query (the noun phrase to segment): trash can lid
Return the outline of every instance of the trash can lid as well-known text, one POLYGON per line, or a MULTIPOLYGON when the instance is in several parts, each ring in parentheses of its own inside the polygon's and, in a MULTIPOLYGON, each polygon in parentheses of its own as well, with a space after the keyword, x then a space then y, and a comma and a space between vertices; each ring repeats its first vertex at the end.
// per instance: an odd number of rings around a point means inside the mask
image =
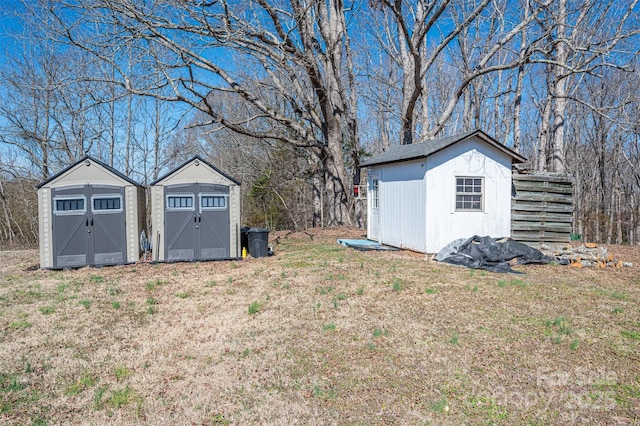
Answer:
POLYGON ((258 233, 268 233, 269 231, 268 229, 264 228, 251 228, 245 232, 258 233))

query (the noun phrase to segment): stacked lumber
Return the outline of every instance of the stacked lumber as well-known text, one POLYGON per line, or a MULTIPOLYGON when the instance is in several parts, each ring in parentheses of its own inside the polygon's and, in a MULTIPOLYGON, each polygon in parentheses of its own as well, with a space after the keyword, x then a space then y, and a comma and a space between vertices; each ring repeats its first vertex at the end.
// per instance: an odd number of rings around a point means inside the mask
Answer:
POLYGON ((537 248, 545 244, 561 245, 570 243, 570 237, 572 230, 574 208, 573 203, 573 189, 574 179, 569 175, 533 174, 517 174, 512 175, 512 182, 515 189, 515 195, 512 199, 511 210, 511 238, 537 248))
POLYGON ((606 247, 591 243, 587 243, 578 247, 567 246, 561 249, 554 249, 548 246, 544 245, 540 248, 546 255, 553 256, 560 259, 566 259, 571 267, 581 268, 585 267, 602 268, 615 268, 632 267, 634 263, 616 259, 613 255, 606 247))

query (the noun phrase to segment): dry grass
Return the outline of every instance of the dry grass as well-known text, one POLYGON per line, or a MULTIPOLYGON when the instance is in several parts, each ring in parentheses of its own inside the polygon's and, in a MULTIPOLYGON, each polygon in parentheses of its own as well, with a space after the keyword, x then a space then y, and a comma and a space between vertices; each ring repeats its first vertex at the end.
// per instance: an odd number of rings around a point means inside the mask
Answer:
POLYGON ((0 252, 0 424, 495 424, 640 423, 640 276, 636 251, 622 247, 611 248, 637 265, 623 270, 579 270, 558 266, 520 266, 526 276, 500 275, 439 264, 409 252, 360 252, 334 244, 336 237, 357 237, 359 232, 347 229, 282 235, 277 240, 275 257, 234 262, 181 263, 57 271, 33 270, 35 251, 0 252))

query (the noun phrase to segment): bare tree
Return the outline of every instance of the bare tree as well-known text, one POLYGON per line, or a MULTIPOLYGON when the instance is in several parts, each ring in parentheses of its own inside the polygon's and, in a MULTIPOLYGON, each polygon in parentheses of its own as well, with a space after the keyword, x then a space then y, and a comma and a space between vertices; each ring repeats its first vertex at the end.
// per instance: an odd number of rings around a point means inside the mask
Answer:
POLYGON ((513 69, 525 61, 531 51, 531 45, 523 55, 501 55, 519 34, 533 24, 535 15, 544 10, 551 1, 536 2, 531 13, 525 13, 518 9, 511 9, 511 16, 504 13, 505 5, 493 5, 486 0, 472 2, 442 1, 429 2, 421 1, 414 3, 399 0, 394 2, 388 1, 375 2, 385 17, 385 25, 393 29, 384 31, 388 36, 384 50, 398 57, 398 64, 403 71, 402 92, 402 112, 401 123, 403 144, 412 143, 415 131, 416 107, 421 96, 429 96, 430 88, 426 86, 425 76, 440 57, 446 55, 453 41, 457 40, 462 49, 463 74, 451 90, 448 101, 437 115, 422 113, 423 120, 429 120, 420 124, 420 132, 423 137, 430 138, 441 132, 452 117, 460 99, 464 97, 470 85, 477 83, 481 85, 478 79, 490 73, 513 69), (440 24, 446 19, 453 19, 454 25, 440 24), (427 34, 432 34, 434 39, 427 43, 427 34), (441 33, 432 31, 437 25, 441 33), (499 22, 491 31, 492 23, 499 22), (473 26, 475 31, 468 31, 473 26))
POLYGON ((40 178, 45 179, 50 175, 52 163, 53 139, 55 131, 55 126, 51 119, 51 113, 54 108, 55 100, 55 89, 58 83, 57 68, 59 62, 52 51, 46 51, 41 53, 32 52, 27 56, 10 58, 10 66, 1 70, 0 75, 5 91, 3 100, 0 104, 0 114, 6 123, 2 128, 0 134, 0 141, 18 148, 36 169, 36 173, 40 178))
MULTIPOLYGON (((623 1, 607 1, 591 0, 584 2, 572 2, 568 0, 558 0, 543 12, 535 16, 548 43, 540 45, 532 56, 531 62, 548 64, 553 78, 549 79, 549 92, 553 100, 552 107, 552 124, 549 150, 551 154, 549 162, 545 168, 560 173, 566 172, 565 149, 566 118, 567 102, 584 75, 597 74, 603 69, 611 67, 625 67, 629 60, 633 56, 633 52, 621 47, 627 41, 640 34, 635 15, 637 0, 623 1)), ((543 122, 542 126, 549 125, 543 122)))
MULTIPOLYGON (((19 149, 37 171, 36 175, 43 179, 81 157, 96 150, 107 129, 101 107, 106 101, 102 97, 104 87, 98 82, 86 80, 85 76, 99 74, 90 58, 80 52, 59 52, 51 46, 45 44, 44 48, 31 50, 22 55, 15 55, 0 71, 0 76, 5 88, 3 101, 0 105, 0 114, 4 119, 0 141, 19 149)), ((122 127, 113 122, 111 128, 122 127)))
POLYGON ((383 14, 386 28, 394 28, 385 30, 386 40, 386 50, 391 53, 392 57, 398 57, 398 66, 402 69, 401 134, 401 144, 411 144, 414 140, 416 112, 419 98, 425 92, 424 81, 425 73, 449 43, 477 17, 489 3, 489 0, 483 0, 469 13, 465 15, 464 20, 451 28, 431 51, 427 50, 426 38, 429 33, 441 20, 452 2, 448 0, 435 1, 431 2, 422 0, 413 3, 401 0, 392 1, 386 0, 373 1, 374 7, 380 9, 383 14))
POLYGON ((29 171, 22 164, 15 150, 6 150, 0 151, 0 248, 13 248, 32 247, 38 240, 38 228, 37 201, 34 189, 35 179, 29 177, 29 171))
POLYGON ((371 0, 363 3, 328 0, 182 1, 142 2, 131 0, 22 0, 23 9, 32 12, 27 25, 44 44, 26 43, 22 54, 10 53, 0 72, 4 90, 0 105, 2 149, 17 153, 38 179, 45 178, 87 152, 146 182, 191 154, 198 153, 242 173, 244 196, 257 184, 253 207, 278 226, 305 227, 354 223, 352 185, 360 182, 358 171, 364 143, 372 154, 394 145, 480 126, 531 158, 533 169, 575 174, 578 192, 576 228, 603 241, 633 241, 640 234, 638 143, 637 59, 640 34, 636 0, 495 0, 371 0), (245 160, 253 170, 244 172, 238 165, 245 160), (188 123, 188 130, 176 131, 188 123))
POLYGON ((114 0, 40 3, 55 20, 43 21, 49 33, 110 63, 117 70, 114 82, 134 94, 155 96, 164 101, 179 101, 208 114, 210 124, 216 123, 243 135, 266 140, 276 140, 309 150, 320 164, 319 169, 328 210, 328 225, 350 223, 349 201, 351 184, 345 164, 345 156, 357 158, 359 150, 354 96, 355 76, 349 72, 349 55, 346 14, 352 8, 341 0, 272 2, 261 0, 250 4, 222 1, 208 3, 200 2, 165 1, 162 8, 149 7, 136 1, 114 0), (131 46, 153 70, 153 77, 141 83, 131 80, 120 59, 114 59, 110 54, 118 44, 131 46), (217 93, 233 92, 245 106, 245 115, 239 121, 225 116, 207 101, 217 93), (276 103, 265 103, 265 92, 278 99, 276 103), (80 15, 85 20, 78 22, 69 17, 80 15), (252 65, 237 68, 237 61, 252 65), (172 93, 160 90, 169 87, 172 93), (248 125, 260 121, 260 126, 248 125))

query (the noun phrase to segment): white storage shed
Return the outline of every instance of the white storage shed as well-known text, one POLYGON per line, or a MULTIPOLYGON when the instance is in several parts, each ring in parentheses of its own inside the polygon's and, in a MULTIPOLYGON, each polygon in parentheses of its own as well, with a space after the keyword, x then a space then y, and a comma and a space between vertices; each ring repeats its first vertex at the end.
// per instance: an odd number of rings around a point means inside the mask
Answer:
POLYGON ((511 236, 512 164, 524 162, 525 158, 480 130, 475 130, 464 134, 395 147, 360 164, 368 169, 367 235, 369 239, 391 246, 427 253, 436 253, 453 240, 478 235, 488 235, 494 237, 511 236))
POLYGON ((152 226, 151 236, 154 260, 161 261, 211 260, 237 258, 241 256, 240 237, 240 183, 200 157, 196 156, 163 176, 151 184, 152 226))
POLYGON ((42 268, 71 268, 91 265, 98 266, 138 262, 141 253, 139 241, 139 236, 145 225, 145 189, 134 181, 111 167, 93 158, 86 156, 38 185, 39 235, 40 264, 42 268))

